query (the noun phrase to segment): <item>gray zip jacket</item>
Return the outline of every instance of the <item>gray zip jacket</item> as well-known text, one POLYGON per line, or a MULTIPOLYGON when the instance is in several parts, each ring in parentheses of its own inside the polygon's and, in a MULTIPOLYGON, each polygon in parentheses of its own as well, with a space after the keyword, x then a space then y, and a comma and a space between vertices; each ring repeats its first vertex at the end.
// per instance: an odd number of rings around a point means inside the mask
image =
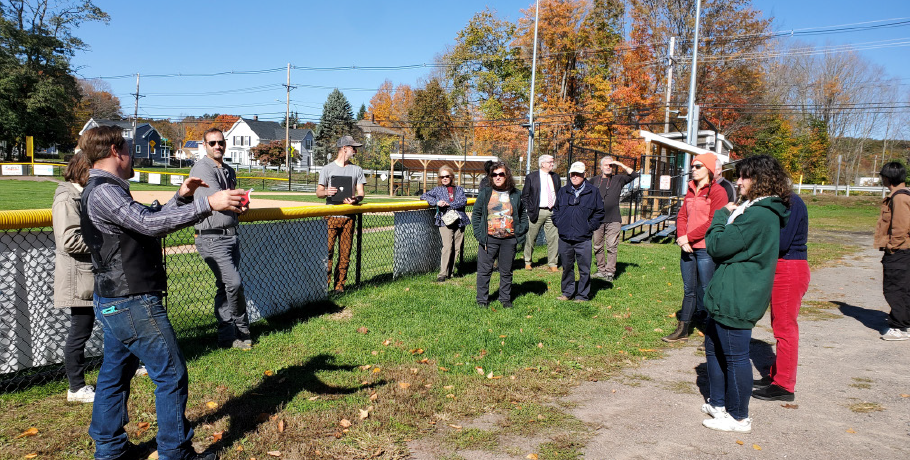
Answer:
MULTIPOLYGON (((214 160, 208 156, 204 156, 191 168, 190 177, 199 177, 210 186, 197 188, 194 195, 198 201, 222 190, 231 190, 236 188, 236 172, 225 162, 220 169, 214 160)), ((194 226, 197 231, 211 229, 227 229, 238 225, 238 215, 231 211, 213 211, 211 215, 194 226)))

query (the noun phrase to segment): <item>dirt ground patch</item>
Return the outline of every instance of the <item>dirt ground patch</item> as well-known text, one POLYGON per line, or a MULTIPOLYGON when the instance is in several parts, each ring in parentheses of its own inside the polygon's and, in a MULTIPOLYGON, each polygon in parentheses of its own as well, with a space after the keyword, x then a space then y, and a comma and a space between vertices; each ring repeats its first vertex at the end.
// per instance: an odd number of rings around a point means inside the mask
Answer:
MULTIPOLYGON (((815 460, 870 458, 910 458, 910 377, 910 342, 887 342, 880 339, 889 309, 881 293, 880 253, 869 248, 847 256, 843 263, 814 270, 805 306, 826 313, 810 322, 801 319, 798 381, 794 403, 751 400, 749 409, 753 422, 753 434, 720 433, 704 428, 701 423, 706 416, 699 411, 708 394, 704 353, 696 350, 702 339, 694 335, 689 343, 670 349, 664 359, 647 360, 609 380, 581 384, 555 403, 567 407, 566 412, 590 429, 580 455, 592 459, 641 459, 650 458, 712 459, 720 457, 743 459, 792 458, 815 460)), ((413 459, 447 458, 470 459, 520 459, 545 449, 544 439, 529 439, 518 449, 461 449, 442 438, 409 443, 413 459)), ((774 358, 775 341, 767 314, 753 331, 752 356, 755 379, 766 373, 774 358)), ((868 234, 854 242, 865 249, 872 245, 868 234)), ((488 422, 497 420, 484 415, 485 430, 495 430, 488 422)), ((472 421, 457 422, 467 427, 472 421)))

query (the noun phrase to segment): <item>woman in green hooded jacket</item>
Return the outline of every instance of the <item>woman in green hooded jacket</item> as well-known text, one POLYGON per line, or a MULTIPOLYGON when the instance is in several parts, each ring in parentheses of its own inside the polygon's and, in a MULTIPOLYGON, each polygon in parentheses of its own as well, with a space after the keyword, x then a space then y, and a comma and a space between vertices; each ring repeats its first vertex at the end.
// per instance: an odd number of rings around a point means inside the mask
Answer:
POLYGON ((707 251, 718 265, 705 293, 704 305, 709 315, 706 327, 706 353, 709 384, 709 400, 701 410, 712 417, 702 422, 705 427, 721 431, 751 432, 751 418, 747 415, 753 382, 749 351, 752 329, 768 308, 778 256, 780 229, 786 224, 789 214, 790 181, 787 173, 775 159, 765 154, 744 159, 736 165, 737 185, 745 202, 738 205, 731 203, 716 212, 706 236, 707 251))

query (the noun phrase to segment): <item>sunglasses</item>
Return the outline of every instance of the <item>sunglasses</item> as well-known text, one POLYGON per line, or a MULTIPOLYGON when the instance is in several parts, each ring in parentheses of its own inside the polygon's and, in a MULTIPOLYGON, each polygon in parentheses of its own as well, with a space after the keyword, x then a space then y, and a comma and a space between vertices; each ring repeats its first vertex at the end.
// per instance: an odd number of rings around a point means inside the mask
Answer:
POLYGON ((219 141, 208 141, 207 144, 211 147, 215 147, 213 146, 219 145, 223 147, 226 145, 226 141, 225 140, 221 140, 219 141))
POLYGON ((701 169, 705 167, 703 164, 694 164, 691 166, 695 169, 701 169))
POLYGON ((504 173, 494 173, 496 172, 493 173, 492 172, 490 176, 495 178, 496 177, 506 177, 506 174, 504 173))
POLYGON ((449 175, 440 175, 439 178, 442 179, 449 179, 453 176, 449 175))

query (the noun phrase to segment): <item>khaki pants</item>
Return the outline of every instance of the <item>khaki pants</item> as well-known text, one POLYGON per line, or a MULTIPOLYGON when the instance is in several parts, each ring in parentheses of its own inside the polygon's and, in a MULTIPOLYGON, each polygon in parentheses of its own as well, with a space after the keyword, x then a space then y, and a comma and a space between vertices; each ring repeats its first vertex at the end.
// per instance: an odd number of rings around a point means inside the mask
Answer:
POLYGON ((354 218, 342 217, 330 217, 325 217, 328 227, 328 256, 327 263, 328 285, 336 290, 343 290, 349 265, 353 238, 354 218), (336 238, 339 240, 339 258, 334 278, 332 269, 334 256, 334 250, 336 238))
POLYGON ((533 250, 541 227, 543 227, 547 244, 547 251, 548 265, 552 267, 556 267, 559 259, 558 231, 552 219, 552 211, 544 208, 539 210, 537 222, 530 223, 528 234, 527 232, 524 248, 524 260, 526 264, 532 263, 533 250))
POLYGON ((455 265, 459 259, 463 243, 464 229, 456 223, 450 227, 445 226, 439 227, 439 230, 442 242, 439 277, 452 277, 455 265))
POLYGON ((592 242, 594 252, 597 266, 600 273, 614 275, 616 270, 617 252, 621 227, 621 222, 612 222, 610 223, 602 223, 598 229, 594 231, 592 242))

